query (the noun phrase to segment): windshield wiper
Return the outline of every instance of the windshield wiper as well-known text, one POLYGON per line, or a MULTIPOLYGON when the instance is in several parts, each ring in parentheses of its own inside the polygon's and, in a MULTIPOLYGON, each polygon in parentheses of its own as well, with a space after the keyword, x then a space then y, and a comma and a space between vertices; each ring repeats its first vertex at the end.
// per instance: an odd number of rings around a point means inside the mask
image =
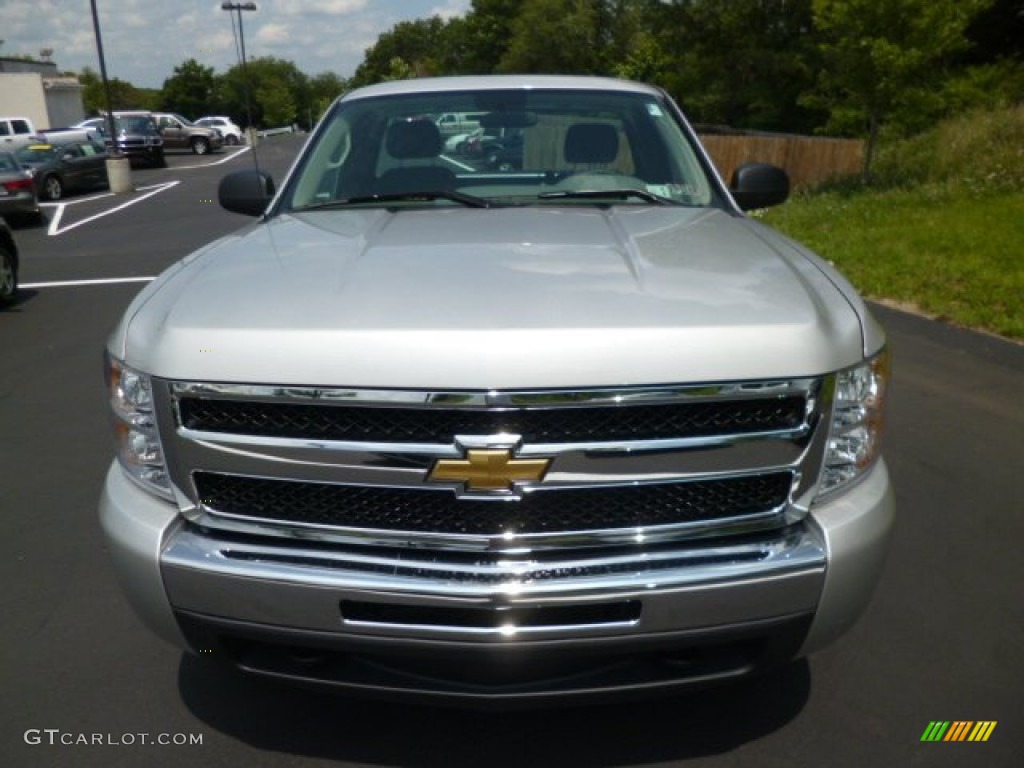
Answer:
POLYGON ((619 199, 625 199, 633 197, 658 205, 677 205, 676 201, 656 195, 647 191, 633 188, 612 188, 614 189, 586 190, 566 190, 545 192, 537 195, 538 199, 597 199, 609 197, 619 199))
POLYGON ((493 207, 493 203, 483 198, 454 191, 434 190, 436 191, 424 191, 369 195, 338 199, 308 204, 297 208, 293 208, 291 212, 298 212, 346 207, 352 205, 399 202, 405 201, 445 199, 463 204, 467 207, 478 208, 488 208, 493 207))

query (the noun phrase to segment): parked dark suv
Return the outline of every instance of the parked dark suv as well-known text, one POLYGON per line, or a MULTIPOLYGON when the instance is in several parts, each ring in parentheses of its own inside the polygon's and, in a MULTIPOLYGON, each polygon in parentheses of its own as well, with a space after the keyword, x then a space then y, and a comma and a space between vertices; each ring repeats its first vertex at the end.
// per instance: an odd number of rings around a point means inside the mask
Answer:
POLYGON ((105 143, 109 151, 112 144, 116 141, 116 148, 133 162, 140 161, 155 167, 167 167, 164 155, 164 143, 152 114, 148 112, 115 112, 115 136, 113 140, 104 134, 105 143))

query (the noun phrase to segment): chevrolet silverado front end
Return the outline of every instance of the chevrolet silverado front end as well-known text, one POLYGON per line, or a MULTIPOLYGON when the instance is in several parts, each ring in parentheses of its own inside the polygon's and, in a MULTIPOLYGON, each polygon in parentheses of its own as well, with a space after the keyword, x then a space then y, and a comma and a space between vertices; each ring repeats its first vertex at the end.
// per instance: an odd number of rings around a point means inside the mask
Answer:
POLYGON ((779 172, 759 166, 742 169, 730 196, 675 105, 656 88, 595 78, 487 77, 388 83, 347 94, 327 114, 276 196, 268 179, 255 171, 227 177, 220 192, 225 208, 262 215, 258 222, 174 265, 137 297, 107 344, 107 373, 118 451, 101 500, 101 518, 121 582, 138 613, 161 636, 191 651, 207 651, 253 673, 360 692, 455 702, 514 704, 668 690, 729 679, 812 652, 845 632, 866 606, 880 572, 893 520, 892 492, 879 448, 890 369, 882 332, 847 282, 814 254, 742 214, 737 204, 777 203, 779 172), (431 113, 479 112, 484 126, 513 127, 524 134, 521 170, 505 174, 446 155, 431 113))

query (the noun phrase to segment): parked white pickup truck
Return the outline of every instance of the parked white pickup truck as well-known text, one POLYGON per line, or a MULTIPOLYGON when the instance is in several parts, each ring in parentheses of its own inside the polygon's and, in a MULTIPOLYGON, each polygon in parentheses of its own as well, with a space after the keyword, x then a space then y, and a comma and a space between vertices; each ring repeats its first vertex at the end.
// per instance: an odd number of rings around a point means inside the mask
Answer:
POLYGON ((448 112, 437 115, 435 122, 443 139, 456 135, 469 133, 480 127, 480 120, 484 114, 478 112, 468 113, 456 113, 448 112))
POLYGON ((257 674, 362 693, 485 705, 515 705, 672 690, 735 678, 819 649, 846 631, 865 607, 879 577, 894 517, 892 490, 879 447, 890 371, 883 332, 848 282, 822 259, 742 212, 782 202, 789 192, 785 172, 767 165, 743 165, 726 188, 673 100, 656 88, 610 79, 524 76, 433 79, 386 83, 347 93, 327 112, 279 189, 259 170, 239 171, 223 179, 218 196, 224 208, 257 217, 251 226, 205 247, 166 271, 136 297, 106 345, 107 377, 118 450, 99 503, 102 524, 121 582, 137 611, 155 631, 176 644, 257 674), (515 173, 447 158, 434 114, 453 109, 480 115, 481 126, 521 133, 515 173))
POLYGON ((0 117, 0 150, 13 151, 36 142, 86 140, 90 138, 90 131, 83 128, 36 129, 31 120, 24 117, 0 117))
POLYGON ((0 117, 0 149, 11 152, 32 142, 36 134, 36 130, 31 120, 26 117, 0 117))

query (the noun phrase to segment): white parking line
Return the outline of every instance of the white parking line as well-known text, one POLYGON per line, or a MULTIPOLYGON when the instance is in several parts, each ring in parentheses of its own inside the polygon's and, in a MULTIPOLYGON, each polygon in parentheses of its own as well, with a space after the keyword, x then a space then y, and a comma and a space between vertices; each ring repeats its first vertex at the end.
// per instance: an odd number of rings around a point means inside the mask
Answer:
POLYGON ((181 181, 173 181, 144 188, 152 190, 120 205, 76 222, 62 229, 59 227, 65 208, 67 204, 58 204, 51 221, 47 232, 48 236, 57 236, 83 225, 114 213, 178 185, 181 181))
POLYGON ((230 161, 250 150, 251 146, 243 146, 234 151, 230 155, 212 163, 205 163, 181 166, 174 166, 173 171, 181 170, 203 168, 216 166, 230 161))
MULTIPOLYGON (((60 208, 71 205, 90 202, 114 196, 114 193, 108 192, 71 200, 63 200, 59 202, 39 202, 40 207, 49 208, 60 208)), ((168 183, 166 182, 159 184, 154 184, 135 188, 135 191, 144 191, 164 186, 168 183)))
POLYGON ((155 279, 155 277, 128 277, 126 278, 92 279, 88 280, 46 282, 22 284, 18 287, 27 289, 61 287, 71 287, 93 285, 101 285, 130 283, 149 282, 155 279))
POLYGON ((40 207, 47 208, 55 208, 60 209, 66 207, 64 206, 73 205, 98 200, 113 196, 113 193, 108 192, 74 200, 55 202, 40 202, 40 207))

